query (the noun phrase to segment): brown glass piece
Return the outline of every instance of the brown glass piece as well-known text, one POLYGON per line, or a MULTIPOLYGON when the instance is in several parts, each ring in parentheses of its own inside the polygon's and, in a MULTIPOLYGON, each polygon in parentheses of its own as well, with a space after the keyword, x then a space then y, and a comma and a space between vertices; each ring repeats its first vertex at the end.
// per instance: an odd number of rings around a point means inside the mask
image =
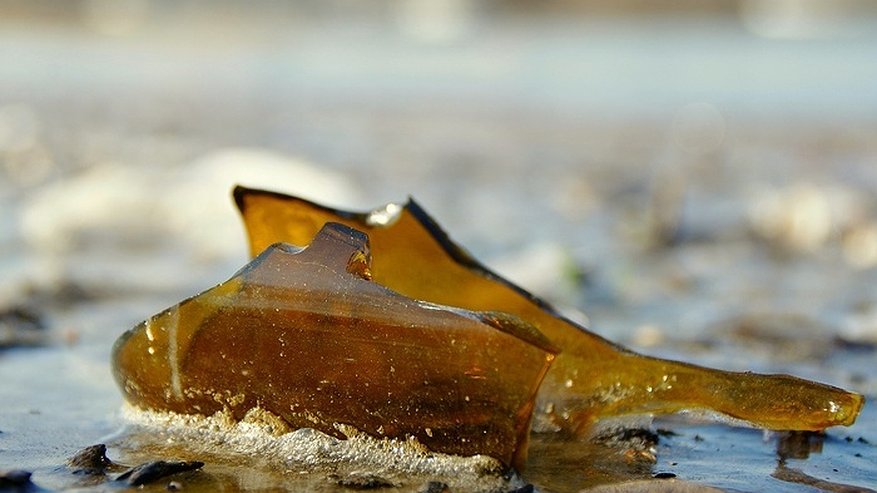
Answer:
POLYGON ((820 430, 833 425, 851 425, 865 402, 862 396, 838 388, 786 375, 770 375, 722 371, 636 354, 589 331, 559 314, 547 303, 492 272, 455 244, 425 211, 412 200, 403 206, 394 205, 368 214, 335 210, 289 195, 238 187, 233 194, 244 220, 253 254, 278 240, 300 245, 307 244, 325 222, 336 221, 368 233, 374 254, 372 272, 374 281, 412 298, 479 311, 509 312, 532 324, 561 349, 539 392, 539 409, 563 429, 580 433, 601 417, 640 413, 660 414, 688 410, 709 410, 762 427, 781 430, 820 430))
POLYGON ((536 393, 556 351, 538 331, 511 315, 468 311, 407 298, 370 280, 371 275, 368 239, 363 233, 339 224, 325 224, 305 249, 275 243, 227 281, 158 314, 121 336, 113 350, 114 375, 127 400, 138 407, 208 415, 225 410, 238 420, 257 405, 281 417, 293 428, 310 427, 343 439, 340 423, 377 437, 405 438, 412 435, 433 450, 462 455, 487 454, 510 466, 523 464, 536 393))

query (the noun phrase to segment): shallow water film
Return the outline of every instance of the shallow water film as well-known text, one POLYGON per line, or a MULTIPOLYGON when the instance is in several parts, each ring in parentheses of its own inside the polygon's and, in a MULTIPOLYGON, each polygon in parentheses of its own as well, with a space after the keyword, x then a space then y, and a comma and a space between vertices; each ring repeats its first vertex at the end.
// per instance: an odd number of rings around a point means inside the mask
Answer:
POLYGON ((841 1, 827 13, 802 2, 794 14, 750 0, 712 6, 615 4, 504 6, 452 2, 455 7, 431 12, 420 2, 401 2, 374 9, 347 4, 245 6, 229 0, 205 13, 193 2, 129 1, 123 9, 112 2, 5 2, 0 8, 0 390, 0 489, 105 491, 137 486, 146 491, 516 491, 874 491, 877 487, 877 188, 874 9, 841 1), (788 373, 865 394, 866 403, 855 425, 814 433, 767 433, 690 414, 607 422, 584 440, 551 433, 549 424, 530 437, 528 461, 520 475, 507 475, 494 459, 438 455, 414 441, 382 441, 346 428, 334 436, 307 429, 290 431, 270 413, 255 411, 238 420, 222 414, 206 417, 146 413, 126 407, 110 373, 110 351, 115 338, 150 315, 225 279, 248 260, 246 240, 229 195, 234 183, 284 191, 344 209, 361 210, 411 194, 485 265, 548 300, 597 333, 646 354, 735 371, 788 373))

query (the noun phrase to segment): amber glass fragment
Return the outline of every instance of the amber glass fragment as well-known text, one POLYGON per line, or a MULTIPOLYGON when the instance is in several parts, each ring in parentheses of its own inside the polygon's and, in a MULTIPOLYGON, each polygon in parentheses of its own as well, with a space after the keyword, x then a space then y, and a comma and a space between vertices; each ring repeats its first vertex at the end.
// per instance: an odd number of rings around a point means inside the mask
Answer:
POLYGON ((372 269, 374 281, 413 298, 472 310, 509 312, 532 324, 561 349, 539 392, 539 406, 559 427, 576 432, 583 430, 600 417, 638 413, 664 414, 685 410, 710 410, 769 429, 794 430, 819 430, 830 426, 853 424, 863 404, 863 396, 841 389, 785 375, 765 375, 722 371, 636 354, 593 333, 558 314, 550 305, 487 269, 454 243, 426 212, 412 200, 403 206, 393 205, 371 213, 355 213, 335 210, 279 193, 237 187, 234 194, 248 233, 252 253, 278 240, 305 246, 326 221, 337 221, 368 233, 374 254, 372 269))
POLYGON ((522 465, 536 393, 556 351, 536 329, 507 314, 473 312, 410 299, 370 281, 370 259, 367 236, 340 224, 326 224, 304 250, 285 244, 273 244, 232 278, 153 317, 121 336, 113 350, 114 375, 127 400, 138 407, 208 415, 224 409, 239 419, 257 405, 281 417, 294 428, 311 427, 342 438, 336 424, 350 425, 375 437, 415 437, 433 450, 462 455, 487 454, 509 465, 522 465))

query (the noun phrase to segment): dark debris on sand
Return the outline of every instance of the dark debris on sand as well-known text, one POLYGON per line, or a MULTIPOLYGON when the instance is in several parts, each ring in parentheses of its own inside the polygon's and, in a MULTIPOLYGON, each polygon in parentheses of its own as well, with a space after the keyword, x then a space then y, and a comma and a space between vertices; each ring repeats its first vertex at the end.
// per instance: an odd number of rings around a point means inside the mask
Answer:
POLYGON ((0 489, 13 489, 11 488, 22 489, 31 485, 32 484, 30 480, 32 473, 28 471, 17 469, 7 470, 0 471, 0 489))
POLYGON ((33 308, 26 305, 17 305, 0 310, 0 349, 19 347, 33 347, 45 344, 47 339, 47 327, 43 315, 33 308))
POLYGON ((336 481, 339 486, 355 490, 369 490, 395 487, 396 485, 386 479, 376 475, 368 474, 351 474, 336 481))
POLYGON ((167 461, 159 460, 141 464, 130 469, 119 475, 115 481, 122 481, 131 486, 138 486, 148 484, 158 480, 178 473, 200 469, 205 463, 198 461, 167 461))
POLYGON ((106 456, 106 444, 97 444, 82 449, 68 459, 66 464, 68 469, 74 474, 97 475, 105 474, 108 468, 114 465, 112 461, 106 456))

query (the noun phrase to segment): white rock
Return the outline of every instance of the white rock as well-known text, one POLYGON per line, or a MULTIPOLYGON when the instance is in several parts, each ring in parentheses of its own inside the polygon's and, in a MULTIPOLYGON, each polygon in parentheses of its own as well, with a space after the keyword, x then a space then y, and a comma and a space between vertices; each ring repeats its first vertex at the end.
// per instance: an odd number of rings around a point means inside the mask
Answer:
POLYGON ((231 197, 231 191, 235 184, 272 189, 313 199, 323 203, 347 206, 356 202, 357 193, 354 186, 338 173, 320 168, 316 165, 261 149, 228 148, 214 152, 184 166, 147 168, 108 163, 92 167, 78 174, 42 187, 23 203, 19 224, 21 236, 37 264, 54 271, 59 276, 70 276, 71 272, 108 274, 123 262, 138 276, 148 275, 167 265, 165 276, 186 276, 180 272, 168 272, 188 263, 194 269, 224 269, 242 266, 247 256, 246 239, 242 224, 231 197), (146 267, 137 271, 137 264, 146 267))

